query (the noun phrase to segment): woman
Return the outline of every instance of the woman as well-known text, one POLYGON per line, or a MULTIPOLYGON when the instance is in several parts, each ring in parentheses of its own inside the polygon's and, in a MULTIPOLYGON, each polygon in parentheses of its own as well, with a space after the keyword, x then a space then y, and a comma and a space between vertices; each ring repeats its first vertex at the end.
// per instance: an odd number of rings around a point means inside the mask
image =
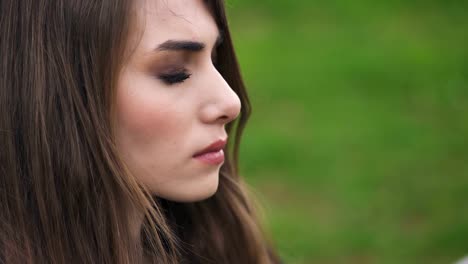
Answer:
POLYGON ((180 0, 1 0, 0 5, 0 77, 0 244, 1 263, 277 263, 277 258, 263 236, 242 182, 237 173, 237 156, 240 137, 249 113, 249 104, 233 49, 222 1, 180 0))

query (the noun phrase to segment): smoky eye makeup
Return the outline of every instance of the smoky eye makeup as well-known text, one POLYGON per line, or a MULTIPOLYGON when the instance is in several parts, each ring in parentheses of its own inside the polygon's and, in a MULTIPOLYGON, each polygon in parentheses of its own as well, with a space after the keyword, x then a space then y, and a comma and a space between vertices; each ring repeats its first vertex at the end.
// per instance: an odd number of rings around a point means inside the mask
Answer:
POLYGON ((163 71, 158 74, 157 73, 157 78, 165 83, 165 84, 170 85, 181 83, 188 79, 191 75, 186 68, 172 68, 172 69, 165 71, 163 71))
POLYGON ((185 81, 190 78, 191 74, 187 67, 189 62, 184 54, 178 53, 167 53, 159 56, 155 56, 150 59, 148 70, 148 74, 157 80, 161 82, 166 85, 172 85, 184 82, 185 81))
MULTIPOLYGON (((193 63, 196 56, 195 55, 200 53, 204 47, 204 44, 199 42, 181 41, 173 41, 169 40, 160 45, 159 49, 163 49, 155 53, 150 58, 149 69, 150 75, 167 85, 173 85, 184 82, 191 77, 191 72, 190 74, 186 66, 193 63), (195 47, 198 49, 194 51, 195 47)), ((218 68, 218 49, 220 48, 222 41, 222 37, 218 37, 211 51, 211 60, 214 66, 218 68)))

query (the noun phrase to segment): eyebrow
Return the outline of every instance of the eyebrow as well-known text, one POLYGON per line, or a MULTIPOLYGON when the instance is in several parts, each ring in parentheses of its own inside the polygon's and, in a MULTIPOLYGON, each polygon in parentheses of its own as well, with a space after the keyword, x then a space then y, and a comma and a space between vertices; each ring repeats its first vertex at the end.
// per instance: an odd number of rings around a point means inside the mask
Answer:
MULTIPOLYGON (((202 51, 205 47, 206 46, 204 43, 200 42, 184 40, 168 40, 157 46, 158 47, 154 50, 159 51, 183 51, 198 52, 202 51)), ((215 47, 219 45, 223 42, 223 38, 222 34, 219 34, 216 40, 215 47)))
POLYGON ((168 40, 158 46, 156 50, 161 51, 185 51, 198 52, 204 49, 205 45, 204 43, 191 41, 184 41, 168 40))

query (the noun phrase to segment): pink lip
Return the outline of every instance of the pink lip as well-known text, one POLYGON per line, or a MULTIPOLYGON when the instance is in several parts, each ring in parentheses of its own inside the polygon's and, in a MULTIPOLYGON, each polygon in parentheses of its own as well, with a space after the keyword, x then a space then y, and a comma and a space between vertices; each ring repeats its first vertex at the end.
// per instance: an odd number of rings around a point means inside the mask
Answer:
POLYGON ((223 149, 225 146, 227 142, 227 140, 217 140, 202 150, 193 155, 193 157, 205 163, 211 164, 215 165, 224 162, 224 153, 223 149))

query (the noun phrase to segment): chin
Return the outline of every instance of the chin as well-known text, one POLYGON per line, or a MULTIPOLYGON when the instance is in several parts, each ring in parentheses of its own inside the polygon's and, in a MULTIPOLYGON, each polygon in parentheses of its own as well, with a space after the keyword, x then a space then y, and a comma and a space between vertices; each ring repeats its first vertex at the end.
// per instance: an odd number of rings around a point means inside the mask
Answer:
POLYGON ((188 198, 180 202, 195 202, 202 201, 211 197, 216 194, 218 185, 217 184, 214 188, 207 190, 206 190, 202 193, 198 193, 190 195, 188 198))
POLYGON ((202 201, 211 197, 217 192, 219 184, 219 172, 214 177, 210 176, 203 179, 198 179, 188 182, 182 186, 179 184, 178 186, 174 186, 174 189, 170 192, 166 189, 164 193, 156 194, 158 196, 164 199, 176 202, 186 203, 202 201))

